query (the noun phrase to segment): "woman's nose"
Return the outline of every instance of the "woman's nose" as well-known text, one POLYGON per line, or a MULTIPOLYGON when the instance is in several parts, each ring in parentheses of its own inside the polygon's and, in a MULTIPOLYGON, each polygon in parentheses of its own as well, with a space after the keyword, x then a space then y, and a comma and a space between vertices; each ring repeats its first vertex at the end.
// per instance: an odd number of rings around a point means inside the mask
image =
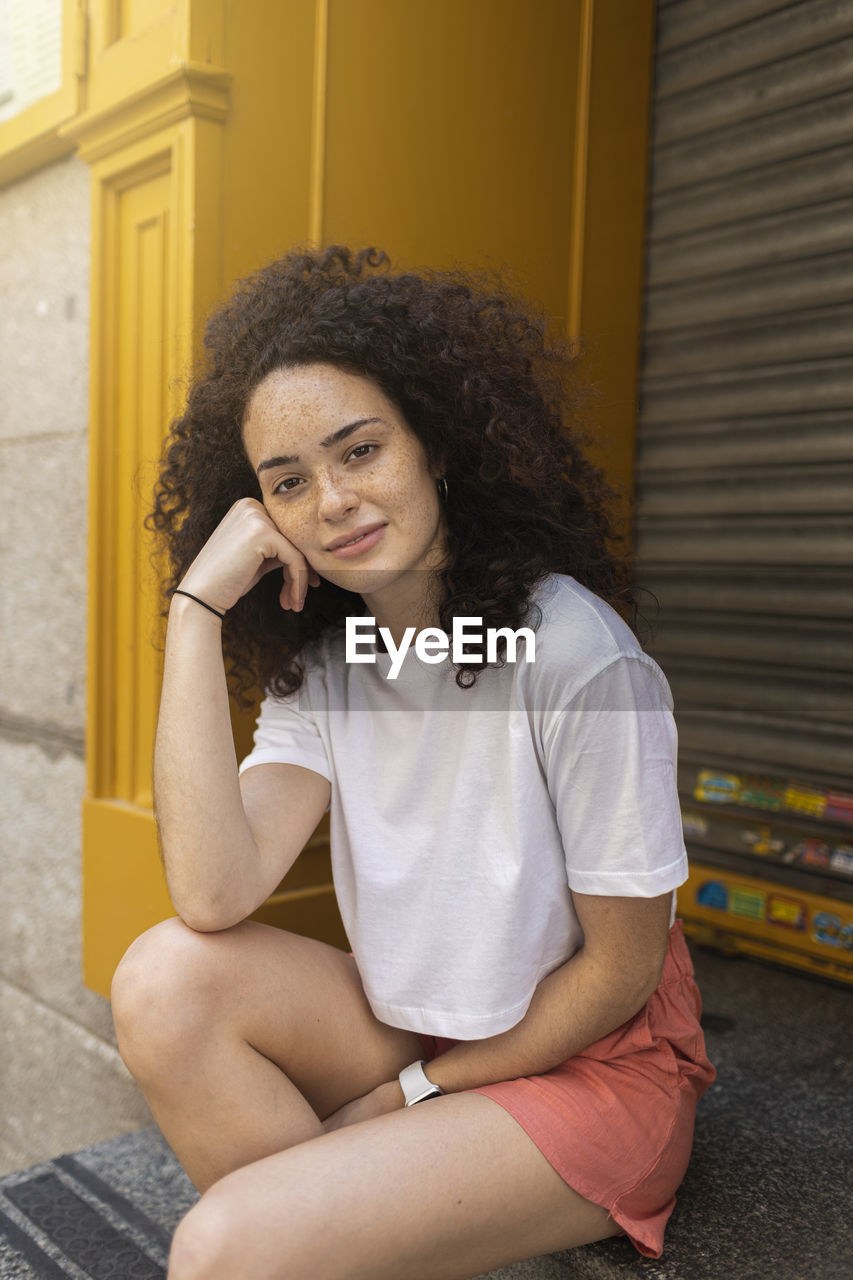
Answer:
POLYGON ((320 519, 339 520, 358 507, 359 503, 358 496, 347 476, 327 474, 316 478, 317 510, 320 519))

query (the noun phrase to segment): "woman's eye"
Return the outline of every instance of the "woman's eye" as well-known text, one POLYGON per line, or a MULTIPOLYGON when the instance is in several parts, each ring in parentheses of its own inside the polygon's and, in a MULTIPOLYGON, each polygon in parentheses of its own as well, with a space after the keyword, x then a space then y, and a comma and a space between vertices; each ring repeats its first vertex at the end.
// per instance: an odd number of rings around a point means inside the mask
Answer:
POLYGON ((301 483, 300 477, 287 477, 278 484, 273 492, 278 493, 282 491, 287 492, 296 487, 301 483))
POLYGON ((379 446, 365 443, 355 446, 352 450, 349 455, 350 458, 362 459, 368 456, 374 450, 379 446))

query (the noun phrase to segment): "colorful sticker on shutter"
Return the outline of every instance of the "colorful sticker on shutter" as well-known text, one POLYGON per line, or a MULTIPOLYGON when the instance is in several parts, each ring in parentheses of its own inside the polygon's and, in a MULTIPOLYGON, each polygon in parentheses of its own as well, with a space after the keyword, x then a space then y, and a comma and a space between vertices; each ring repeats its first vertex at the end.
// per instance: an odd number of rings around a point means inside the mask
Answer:
POLYGON ((739 886, 732 886, 731 890, 729 911, 734 915, 755 920, 764 921, 766 913, 766 895, 762 892, 739 886))
POLYGON ((853 921, 847 921, 843 923, 839 916, 829 912, 820 912, 815 914, 812 923, 812 938, 819 943, 847 950, 853 950, 853 921))
POLYGON ((710 803, 732 803, 736 801, 740 790, 740 779, 736 775, 717 773, 707 770, 699 771, 696 786, 693 793, 695 799, 710 803))
POLYGON ((726 911, 728 907, 728 889, 724 882, 716 880, 702 883, 696 893, 696 904, 717 910, 726 911))
POLYGON ((812 817, 821 818, 825 815, 827 799, 826 794, 813 787, 791 782, 785 790, 784 803, 786 809, 807 815, 812 817))
POLYGON ((823 789, 808 783, 750 774, 738 775, 720 770, 700 769, 697 773, 693 799, 712 804, 734 804, 754 809, 778 812, 783 810, 823 820, 853 824, 853 794, 831 789, 823 789))
POLYGON ((786 861, 806 867, 811 867, 817 869, 826 869, 830 863, 830 846, 824 841, 809 838, 800 842, 794 847, 786 861))
POLYGON ((757 855, 773 855, 780 854, 784 851, 785 845, 784 840, 774 837, 770 828, 765 827, 758 830, 752 829, 745 829, 741 831, 741 840, 749 847, 751 852, 757 855))
POLYGON ((771 924, 800 931, 806 930, 807 914, 806 904, 802 901, 779 894, 772 894, 769 898, 767 912, 767 920, 771 924))
POLYGON ((826 807, 824 817, 829 820, 853 824, 853 795, 831 790, 826 793, 826 807))
POLYGON ((853 877, 853 846, 845 845, 840 845, 831 850, 829 858, 829 866, 831 870, 849 876, 853 877))
POLYGON ((785 790, 784 783, 778 779, 757 777, 750 775, 743 778, 737 803, 749 807, 777 811, 783 807, 785 790))

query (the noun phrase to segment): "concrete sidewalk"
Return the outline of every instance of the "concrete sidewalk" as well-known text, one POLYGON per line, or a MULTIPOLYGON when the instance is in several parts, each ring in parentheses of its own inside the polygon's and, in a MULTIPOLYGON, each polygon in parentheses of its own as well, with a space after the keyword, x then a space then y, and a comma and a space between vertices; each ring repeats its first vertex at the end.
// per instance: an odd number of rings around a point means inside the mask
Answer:
MULTIPOLYGON (((851 1171, 850 1138, 853 1133, 853 1068, 850 1045, 853 1022, 853 991, 746 959, 732 959, 692 948, 704 1000, 707 1042, 719 1077, 700 1103, 694 1154, 669 1230, 663 1259, 645 1260, 623 1239, 518 1263, 490 1274, 489 1280, 814 1280, 853 1276, 853 1253, 850 1246, 851 1171)), ((0 1272, 3 1280, 70 1277, 162 1277, 171 1232, 196 1195, 158 1133, 144 1129, 0 1180, 0 1272)))

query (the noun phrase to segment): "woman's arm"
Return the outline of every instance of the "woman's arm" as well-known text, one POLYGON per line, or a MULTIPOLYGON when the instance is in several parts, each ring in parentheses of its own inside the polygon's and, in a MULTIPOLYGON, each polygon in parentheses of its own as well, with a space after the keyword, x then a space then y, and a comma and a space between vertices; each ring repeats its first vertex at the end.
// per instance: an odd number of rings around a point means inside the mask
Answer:
MULTIPOLYGON (((176 595, 171 603, 166 641, 164 675, 154 757, 155 806, 167 879, 176 911, 189 926, 203 931, 221 929, 237 923, 263 902, 299 853, 328 803, 329 783, 314 772, 289 765, 262 766, 247 772, 250 821, 238 777, 221 645, 221 622, 214 614, 188 597, 176 595)), ((310 569, 298 551, 280 535, 260 504, 248 499, 233 506, 188 571, 180 586, 224 613, 267 571, 284 567, 283 607, 300 608, 310 569)))
MULTIPOLYGON (((641 1009, 658 985, 667 947, 672 896, 670 892, 655 898, 615 897, 572 894, 586 942, 575 955, 539 983, 527 1012, 518 1024, 500 1035, 456 1045, 427 1065, 427 1077, 446 1093, 548 1071, 623 1024, 641 1009)), ((398 1080, 392 1080, 342 1108, 324 1123, 328 1131, 403 1107, 405 1098, 398 1080)))
POLYGON ((629 898, 572 894, 586 942, 572 958, 540 982, 524 1018, 509 1031, 483 1040, 459 1044, 429 1064, 428 1077, 447 1093, 549 1070, 622 1025, 641 1009, 658 985, 667 947, 672 896, 670 892, 655 898, 629 898))
POLYGON ((642 655, 626 655, 612 660, 584 685, 562 712, 553 716, 544 736, 547 778, 566 855, 568 882, 592 892, 571 891, 585 943, 573 957, 539 984, 525 1017, 507 1033, 456 1047, 429 1066, 428 1076, 450 1091, 549 1070, 623 1024, 641 1008, 657 986, 667 947, 673 886, 684 878, 685 865, 675 769, 677 742, 669 692, 659 670, 642 655), (623 897, 601 894, 600 889, 612 887, 624 889, 623 897))

